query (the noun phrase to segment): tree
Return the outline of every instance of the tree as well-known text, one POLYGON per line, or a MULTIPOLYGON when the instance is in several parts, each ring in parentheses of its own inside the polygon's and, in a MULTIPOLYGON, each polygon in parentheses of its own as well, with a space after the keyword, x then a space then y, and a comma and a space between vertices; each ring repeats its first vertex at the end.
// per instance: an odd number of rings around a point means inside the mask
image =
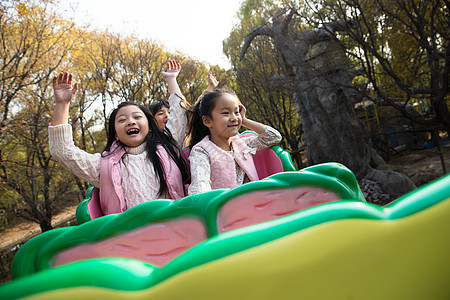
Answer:
MULTIPOLYGON (((83 82, 82 90, 84 95, 90 98, 93 104, 100 96, 102 105, 101 107, 102 123, 104 127, 104 136, 107 136, 107 119, 108 104, 114 103, 113 99, 117 92, 115 90, 113 80, 115 72, 115 65, 117 61, 117 52, 118 48, 117 44, 121 39, 115 35, 108 32, 99 32, 95 31, 89 32, 85 31, 85 37, 86 41, 83 45, 82 50, 79 56, 81 64, 81 69, 87 71, 77 73, 80 82, 83 82), (85 67, 82 67, 84 63, 85 67)), ((78 70, 79 64, 75 64, 75 70, 78 70)), ((84 110, 82 112, 84 117, 84 110)))
POLYGON ((326 55, 322 61, 312 60, 318 51, 336 39, 335 33, 343 29, 341 20, 327 24, 327 28, 298 30, 300 26, 296 8, 289 9, 281 9, 274 14, 270 24, 256 26, 247 36, 241 54, 242 59, 253 40, 258 36, 267 36, 271 38, 277 51, 283 58, 288 70, 292 70, 291 74, 276 78, 276 85, 281 84, 290 89, 293 93, 300 120, 303 126, 307 146, 308 164, 315 164, 332 161, 343 163, 353 171, 358 179, 370 179, 379 183, 384 191, 394 196, 399 196, 415 187, 411 180, 402 174, 387 170, 375 170, 370 164, 371 158, 374 152, 370 145, 370 141, 365 129, 359 121, 353 109, 353 103, 360 100, 352 84, 352 80, 355 75, 344 62, 346 58, 342 58, 338 63, 326 55), (321 68, 328 61, 327 68, 321 68))
POLYGON ((0 149, 0 177, 3 185, 8 187, 16 192, 19 205, 17 211, 21 217, 39 224, 43 232, 53 228, 51 222, 53 214, 59 210, 67 200, 76 198, 71 189, 73 177, 63 176, 63 170, 51 159, 48 147, 47 125, 49 124, 51 115, 50 108, 48 104, 48 85, 43 82, 37 86, 27 88, 28 95, 20 99, 23 107, 20 111, 12 116, 5 129, 7 133, 6 142, 0 149))
POLYGON ((67 39, 71 34, 74 25, 60 19, 56 15, 50 14, 46 6, 32 5, 27 6, 23 1, 13 2, 10 6, 2 8, 3 12, 0 16, 1 62, 0 71, 0 133, 6 125, 10 112, 11 103, 25 88, 48 80, 51 75, 67 56, 69 50, 73 45, 74 39, 67 39), (58 47, 59 53, 53 51, 58 47))
POLYGON ((114 75, 113 80, 117 88, 118 92, 117 96, 122 100, 138 102, 148 106, 156 93, 160 91, 160 87, 157 83, 159 82, 161 65, 163 65, 163 52, 161 47, 154 43, 143 40, 138 40, 133 36, 121 38, 118 36, 116 37, 121 39, 115 44, 117 48, 116 51, 117 55, 114 75))
MULTIPOLYGON (((1 49, 0 60, 0 172, 1 184, 17 194, 22 202, 22 217, 38 222, 43 230, 51 229, 51 218, 57 202, 60 196, 52 196, 50 189, 52 170, 52 163, 45 149, 47 133, 44 129, 48 123, 49 113, 49 107, 44 100, 46 88, 55 69, 61 66, 62 62, 66 59, 76 40, 76 36, 73 32, 73 24, 61 19, 50 11, 46 1, 27 2, 15 1, 2 6, 2 13, 0 17, 0 45, 1 49)), ((67 191, 55 186, 54 191, 60 193, 67 191)), ((64 184, 66 188, 70 185, 64 184)))
POLYGON ((228 38, 224 41, 224 51, 232 63, 235 80, 234 88, 241 100, 247 107, 249 115, 253 118, 278 129, 283 136, 282 145, 285 149, 289 149, 292 157, 299 168, 303 167, 300 155, 300 140, 302 133, 301 124, 298 119, 294 100, 290 91, 282 87, 274 85, 272 79, 283 74, 289 73, 281 55, 279 55, 269 37, 262 36, 254 40, 252 44, 248 49, 244 60, 239 59, 243 40, 250 30, 258 25, 266 22, 274 11, 274 7, 263 1, 246 1, 239 11, 240 25, 235 27, 228 38))
POLYGON ((342 20, 343 32, 339 40, 373 87, 378 97, 399 111, 406 117, 412 121, 427 127, 439 127, 450 134, 449 92, 450 48, 450 2, 446 0, 442 1, 424 0, 426 1, 404 0, 388 1, 384 0, 370 1, 354 0, 339 1, 316 1, 314 5, 307 5, 302 13, 310 23, 327 28, 327 24, 342 20), (431 109, 424 114, 411 113, 407 109, 407 105, 418 99, 426 99, 431 109))

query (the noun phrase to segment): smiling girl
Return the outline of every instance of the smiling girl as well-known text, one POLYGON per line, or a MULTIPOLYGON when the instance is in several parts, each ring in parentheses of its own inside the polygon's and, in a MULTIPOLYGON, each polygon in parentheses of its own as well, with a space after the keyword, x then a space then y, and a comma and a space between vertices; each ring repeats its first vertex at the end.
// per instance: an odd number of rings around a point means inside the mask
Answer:
POLYGON ((249 119, 245 115, 246 110, 237 97, 232 91, 219 89, 204 95, 202 99, 193 107, 191 116, 188 125, 189 146, 191 150, 189 159, 191 168, 191 183, 188 194, 192 194, 220 188, 233 188, 249 181, 259 180, 253 159, 255 153, 280 142, 281 136, 279 132, 270 127, 249 119), (256 132, 258 136, 241 138, 237 134, 242 125, 256 132))
MULTIPOLYGON (((184 115, 184 111, 172 113, 167 123, 170 130, 160 130, 151 113, 145 106, 130 102, 122 102, 110 115, 108 127, 108 141, 103 153, 90 154, 73 145, 72 128, 68 123, 69 106, 78 88, 78 83, 72 84, 72 74, 66 73, 53 77, 53 83, 55 102, 55 110, 52 124, 49 128, 49 147, 52 157, 78 177, 99 188, 100 204, 103 215, 122 212, 138 204, 158 198, 179 199, 185 196, 184 183, 187 179, 187 174, 184 162, 180 157, 179 148, 184 138, 185 128, 182 121, 176 122, 171 122, 173 116, 184 115)), ((174 110, 182 110, 181 103, 183 99, 176 93, 172 93, 169 99, 174 110)), ((176 77, 178 71, 174 70, 172 77, 176 77)), ((174 88, 169 85, 169 91, 174 92, 174 88)))

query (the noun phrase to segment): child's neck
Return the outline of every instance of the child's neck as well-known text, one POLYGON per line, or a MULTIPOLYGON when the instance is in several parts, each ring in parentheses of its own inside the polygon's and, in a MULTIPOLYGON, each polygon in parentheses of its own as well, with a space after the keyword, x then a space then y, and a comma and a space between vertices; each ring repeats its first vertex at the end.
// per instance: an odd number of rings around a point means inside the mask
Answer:
POLYGON ((231 149, 231 138, 226 138, 226 139, 215 136, 211 136, 210 139, 210 140, 220 148, 226 151, 230 151, 231 149))

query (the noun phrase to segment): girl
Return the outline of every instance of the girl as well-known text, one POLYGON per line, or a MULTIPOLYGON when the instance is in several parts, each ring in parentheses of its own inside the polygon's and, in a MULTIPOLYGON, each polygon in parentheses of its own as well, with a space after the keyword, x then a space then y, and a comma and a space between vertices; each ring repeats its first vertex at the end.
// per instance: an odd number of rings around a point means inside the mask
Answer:
MULTIPOLYGON (((177 122, 171 122, 172 114, 167 125, 171 130, 161 131, 147 107, 130 102, 123 102, 112 112, 109 120, 107 144, 103 153, 89 154, 75 146, 72 137, 72 129, 68 122, 69 105, 78 88, 78 83, 72 84, 72 74, 65 73, 54 77, 53 84, 55 99, 55 111, 52 126, 49 126, 49 135, 50 153, 59 162, 80 178, 100 188, 100 205, 104 215, 108 214, 122 212, 140 203, 159 198, 166 198, 179 199, 184 197, 184 187, 183 182, 188 178, 183 161, 180 157, 178 148, 184 138, 184 127, 170 127, 177 122), (173 138, 170 132, 174 133, 173 138)), ((172 94, 169 99, 174 110, 182 110, 182 98, 175 93, 178 86, 175 79, 179 72, 179 66, 169 69, 163 76, 169 84, 169 90, 172 94)), ((183 110, 179 115, 184 114, 183 110)))
POLYGON ((168 119, 170 112, 170 106, 169 102, 165 99, 160 99, 160 100, 153 102, 149 107, 149 108, 157 123, 159 129, 162 130, 164 129, 168 121, 168 119))
POLYGON ((189 159, 191 168, 191 183, 188 194, 193 194, 219 188, 231 188, 241 185, 246 182, 260 179, 257 175, 252 155, 281 141, 281 135, 273 128, 251 120, 245 117, 245 108, 232 91, 224 90, 216 90, 207 94, 193 107, 191 116, 188 125, 189 146, 191 150, 189 159), (243 138, 236 135, 242 125, 256 132, 258 136, 243 138))

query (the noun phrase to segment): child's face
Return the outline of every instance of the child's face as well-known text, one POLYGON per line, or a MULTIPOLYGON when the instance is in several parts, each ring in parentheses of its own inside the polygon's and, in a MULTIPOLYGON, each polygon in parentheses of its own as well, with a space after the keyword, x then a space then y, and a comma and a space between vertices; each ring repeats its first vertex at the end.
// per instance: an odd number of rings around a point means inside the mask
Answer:
POLYGON ((134 105, 129 105, 119 109, 116 116, 115 121, 115 125, 116 137, 125 145, 129 147, 134 147, 138 146, 144 142, 145 138, 149 131, 149 126, 147 118, 143 112, 140 108, 134 105))
POLYGON ((155 116, 154 116, 157 123, 159 129, 162 130, 163 130, 167 123, 170 112, 169 108, 162 106, 162 108, 156 112, 155 116))
POLYGON ((218 138, 227 139, 236 135, 241 127, 242 122, 242 118, 240 114, 239 100, 233 95, 225 93, 217 99, 215 106, 211 114, 212 117, 204 116, 202 117, 204 125, 208 127, 210 131, 212 138, 218 138))

